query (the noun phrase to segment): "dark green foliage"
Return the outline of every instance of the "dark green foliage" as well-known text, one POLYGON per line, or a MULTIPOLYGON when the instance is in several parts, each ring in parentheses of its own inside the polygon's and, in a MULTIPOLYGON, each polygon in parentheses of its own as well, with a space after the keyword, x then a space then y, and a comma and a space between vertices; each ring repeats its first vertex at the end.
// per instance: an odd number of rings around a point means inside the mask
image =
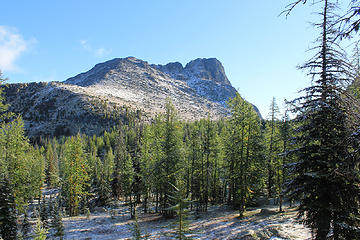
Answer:
POLYGON ((188 217, 188 208, 190 204, 191 201, 185 197, 185 191, 179 189, 174 186, 173 185, 174 191, 174 195, 170 196, 170 197, 173 201, 176 204, 170 207, 170 209, 174 211, 175 211, 177 219, 174 225, 175 231, 175 238, 180 240, 191 239, 185 235, 189 233, 190 233, 189 228, 189 223, 187 219, 188 217))
POLYGON ((137 211, 136 213, 136 209, 135 207, 134 214, 134 222, 132 226, 132 239, 137 240, 143 239, 142 236, 141 230, 138 220, 137 211))
POLYGON ((55 200, 54 208, 52 216, 52 227, 55 231, 54 236, 58 237, 63 240, 64 232, 65 229, 62 221, 62 213, 60 209, 59 204, 55 200))
POLYGON ((52 213, 49 213, 49 208, 48 204, 44 198, 43 198, 40 205, 40 218, 42 225, 44 228, 48 228, 49 226, 49 221, 48 223, 49 217, 49 215, 52 213))
POLYGON ((0 176, 0 235, 3 239, 14 240, 16 239, 17 233, 17 220, 15 204, 15 199, 11 190, 12 186, 11 188, 9 181, 0 176))
POLYGON ((45 157, 46 161, 46 181, 49 187, 54 187, 58 186, 59 180, 59 171, 58 158, 56 146, 57 146, 56 141, 54 141, 48 140, 46 147, 45 157))
POLYGON ((164 135, 162 141, 162 147, 163 155, 159 163, 162 169, 159 177, 160 177, 162 182, 161 186, 162 200, 162 211, 165 216, 170 217, 174 215, 174 211, 168 208, 174 205, 173 199, 169 198, 172 193, 173 186, 176 186, 176 180, 181 176, 180 172, 182 169, 180 163, 182 159, 181 152, 181 144, 182 142, 180 132, 180 128, 179 123, 176 116, 176 112, 173 106, 169 100, 166 106, 166 112, 164 118, 164 135))
POLYGON ((277 198, 280 190, 280 184, 281 180, 280 179, 282 174, 280 168, 282 167, 280 154, 282 151, 280 144, 279 121, 278 119, 279 109, 276 103, 275 98, 273 98, 270 107, 269 119, 266 123, 266 131, 265 129, 266 134, 267 156, 267 167, 268 175, 267 179, 268 197, 271 198, 276 196, 277 198))
POLYGON ((21 230, 22 236, 25 240, 28 237, 31 229, 31 226, 29 220, 28 212, 29 211, 25 210, 23 221, 22 221, 20 230, 21 230))
POLYGON ((260 128, 260 120, 250 104, 244 101, 239 94, 229 102, 229 105, 232 115, 226 126, 225 149, 225 156, 227 160, 227 178, 229 191, 227 195, 227 200, 228 204, 239 210, 240 216, 242 216, 249 201, 254 195, 258 194, 258 190, 263 186, 263 176, 261 172, 264 166, 263 161, 262 148, 258 145, 261 143, 262 135, 260 128))
POLYGON ((121 197, 129 196, 131 193, 131 185, 133 177, 133 171, 131 157, 127 151, 125 135, 123 126, 120 126, 116 133, 114 153, 115 156, 114 161, 114 167, 113 178, 111 183, 113 196, 117 199, 121 197))
POLYGON ((4 89, 3 90, 4 83, 7 79, 3 77, 1 70, 0 71, 0 106, 0 123, 4 123, 3 122, 8 120, 13 114, 9 112, 8 111, 8 105, 4 103, 4 97, 3 93, 4 89))
POLYGON ((317 25, 321 31, 318 44, 315 48, 316 52, 314 57, 304 64, 301 68, 308 70, 313 80, 313 84, 304 90, 304 96, 294 101, 294 109, 297 114, 296 122, 299 126, 297 130, 296 143, 298 147, 295 151, 298 160, 293 166, 294 179, 289 184, 290 196, 294 199, 300 201, 299 212, 305 224, 312 229, 316 239, 327 239, 329 234, 335 239, 360 239, 358 229, 360 225, 359 203, 360 189, 358 145, 358 134, 352 130, 353 126, 349 127, 349 112, 347 108, 348 104, 344 100, 344 84, 343 80, 347 78, 347 65, 345 56, 338 47, 335 41, 337 34, 334 28, 336 19, 334 12, 336 5, 335 1, 322 0, 323 10, 320 15, 323 20, 317 25))
POLYGON ((47 237, 48 232, 42 225, 40 218, 38 218, 36 226, 34 230, 34 238, 32 239, 37 240, 45 240, 47 237))

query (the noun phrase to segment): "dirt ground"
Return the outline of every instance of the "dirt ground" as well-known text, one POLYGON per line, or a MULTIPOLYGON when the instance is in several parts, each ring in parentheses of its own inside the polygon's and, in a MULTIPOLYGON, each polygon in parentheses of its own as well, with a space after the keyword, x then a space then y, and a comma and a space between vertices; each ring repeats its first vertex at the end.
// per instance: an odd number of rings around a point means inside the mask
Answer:
MULTIPOLYGON (((211 206, 207 213, 196 214, 192 213, 188 216, 190 233, 186 236, 195 239, 280 239, 286 239, 297 240, 311 239, 310 231, 302 225, 298 224, 295 219, 297 213, 295 208, 285 208, 285 212, 277 213, 275 206, 266 206, 261 208, 248 210, 243 218, 240 219, 238 213, 225 206, 211 206), (265 213, 260 211, 266 209, 265 213)), ((127 207, 120 207, 115 209, 106 211, 102 209, 98 212, 92 213, 89 218, 85 215, 74 217, 67 217, 63 218, 65 229, 65 239, 87 240, 94 239, 110 240, 121 239, 131 239, 134 227, 134 220, 130 219, 129 212, 127 207)), ((171 220, 162 218, 159 214, 144 214, 138 213, 138 222, 143 236, 146 235, 147 239, 175 239, 172 234, 174 227, 174 219, 171 220)))

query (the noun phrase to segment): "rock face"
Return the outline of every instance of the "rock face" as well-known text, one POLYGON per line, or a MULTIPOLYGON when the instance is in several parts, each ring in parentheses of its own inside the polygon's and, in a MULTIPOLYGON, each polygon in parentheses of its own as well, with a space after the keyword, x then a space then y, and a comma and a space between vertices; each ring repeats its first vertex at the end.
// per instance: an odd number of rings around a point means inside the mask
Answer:
POLYGON ((171 63, 164 65, 155 65, 158 69, 172 77, 172 78, 186 82, 188 86, 195 90, 197 94, 210 100, 221 104, 225 106, 225 102, 230 98, 234 97, 237 91, 234 89, 226 76, 224 69, 222 65, 216 58, 204 59, 199 58, 190 62, 186 64, 185 69, 179 62, 171 63))
POLYGON ((206 59, 197 59, 190 62, 184 67, 178 62, 171 63, 164 65, 150 65, 145 61, 131 57, 126 58, 118 58, 102 63, 98 64, 88 72, 82 73, 65 81, 66 84, 71 84, 84 87, 95 86, 101 87, 110 86, 122 91, 126 88, 131 90, 136 89, 147 94, 151 91, 160 95, 162 91, 167 94, 173 91, 179 93, 183 91, 190 93, 192 98, 199 96, 214 102, 224 105, 227 100, 235 96, 236 91, 231 85, 225 74, 224 68, 218 60, 214 58, 206 59))
POLYGON ((193 120, 203 118, 209 115, 213 119, 218 119, 229 114, 226 105, 226 101, 235 96, 236 92, 227 78, 222 64, 216 58, 204 59, 197 59, 190 62, 184 67, 181 63, 177 62, 161 65, 150 64, 145 61, 132 57, 114 59, 95 65, 91 70, 77 75, 62 82, 19 84, 12 84, 5 90, 7 101, 11 106, 10 110, 21 113, 24 119, 26 128, 31 137, 46 135, 69 135, 81 132, 88 134, 98 134, 103 130, 111 127, 119 121, 123 121, 129 109, 142 111, 145 119, 150 119, 156 115, 164 112, 166 99, 170 99, 178 111, 179 117, 184 120, 193 120))

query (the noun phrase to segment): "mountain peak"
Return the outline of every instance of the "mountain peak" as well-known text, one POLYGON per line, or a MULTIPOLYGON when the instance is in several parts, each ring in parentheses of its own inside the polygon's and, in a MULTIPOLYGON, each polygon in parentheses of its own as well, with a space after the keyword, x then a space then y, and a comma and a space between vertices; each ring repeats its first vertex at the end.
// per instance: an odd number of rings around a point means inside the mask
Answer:
POLYGON ((197 77, 201 79, 210 80, 215 81, 213 82, 220 83, 230 85, 232 85, 231 84, 227 77, 225 73, 224 67, 222 65, 220 61, 215 58, 198 58, 186 64, 185 69, 191 72, 197 77))
POLYGON ((66 80, 65 83, 84 87, 93 86, 107 86, 114 89, 128 89, 137 87, 145 93, 156 86, 160 87, 168 84, 168 91, 173 91, 174 86, 169 86, 175 84, 183 90, 189 91, 193 91, 199 96, 220 104, 226 106, 226 101, 235 96, 236 91, 232 86, 225 73, 225 71, 220 61, 215 58, 199 58, 191 61, 184 66, 178 62, 172 62, 165 65, 155 65, 134 57, 130 56, 125 58, 117 58, 95 65, 91 70, 66 80))
POLYGON ((201 58, 193 60, 184 66, 178 62, 169 63, 165 65, 155 65, 133 57, 117 58, 96 65, 88 71, 77 75, 62 82, 57 82, 46 84, 12 85, 7 91, 7 98, 11 106, 23 115, 27 129, 31 130, 30 136, 38 136, 49 131, 55 135, 64 133, 75 134, 79 131, 85 132, 91 135, 96 134, 103 129, 108 129, 119 120, 120 115, 125 114, 128 108, 135 110, 141 110, 145 118, 150 119, 160 113, 164 112, 166 99, 171 99, 178 112, 181 119, 192 120, 203 118, 209 116, 213 119, 218 119, 230 114, 225 102, 236 95, 236 91, 231 85, 226 76, 222 64, 215 58, 205 59, 201 58))

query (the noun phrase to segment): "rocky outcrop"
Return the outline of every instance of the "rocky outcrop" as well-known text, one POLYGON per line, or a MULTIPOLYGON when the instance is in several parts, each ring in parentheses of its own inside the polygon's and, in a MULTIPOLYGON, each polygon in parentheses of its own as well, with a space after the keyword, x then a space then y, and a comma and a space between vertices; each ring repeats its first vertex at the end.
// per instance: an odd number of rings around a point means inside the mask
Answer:
POLYGON ((227 100, 234 97, 236 93, 235 87, 233 88, 226 75, 223 67, 221 63, 215 58, 204 59, 199 58, 190 62, 184 67, 179 63, 177 62, 164 65, 153 65, 163 72, 168 75, 177 80, 183 81, 190 87, 195 90, 197 94, 210 100, 221 104, 225 106, 227 100))

